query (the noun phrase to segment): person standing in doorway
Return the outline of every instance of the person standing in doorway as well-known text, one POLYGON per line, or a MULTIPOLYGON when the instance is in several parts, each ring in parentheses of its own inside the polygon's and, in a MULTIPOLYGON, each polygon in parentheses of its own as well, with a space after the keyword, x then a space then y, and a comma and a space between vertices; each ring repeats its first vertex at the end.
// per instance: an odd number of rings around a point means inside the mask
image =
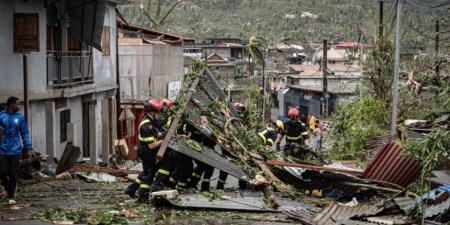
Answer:
POLYGON ((31 156, 31 151, 32 147, 28 128, 26 120, 23 114, 19 112, 21 104, 17 97, 9 97, 6 103, 7 107, 4 111, 0 112, 0 126, 3 130, 3 136, 0 142, 0 177, 5 190, 5 194, 8 199, 8 204, 15 204, 15 194, 18 177, 20 172, 19 162, 22 153, 29 158, 31 156))

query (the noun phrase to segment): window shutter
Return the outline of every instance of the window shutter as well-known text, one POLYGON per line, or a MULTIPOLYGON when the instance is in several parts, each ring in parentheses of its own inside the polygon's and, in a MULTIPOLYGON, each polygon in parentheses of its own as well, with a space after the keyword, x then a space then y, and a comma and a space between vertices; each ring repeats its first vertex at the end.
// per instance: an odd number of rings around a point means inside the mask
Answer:
POLYGON ((21 13, 14 13, 14 52, 26 52, 39 51, 39 14, 35 13, 31 14, 21 13))
POLYGON ((110 54, 110 27, 106 26, 103 27, 102 44, 102 48, 103 56, 109 56, 110 54))

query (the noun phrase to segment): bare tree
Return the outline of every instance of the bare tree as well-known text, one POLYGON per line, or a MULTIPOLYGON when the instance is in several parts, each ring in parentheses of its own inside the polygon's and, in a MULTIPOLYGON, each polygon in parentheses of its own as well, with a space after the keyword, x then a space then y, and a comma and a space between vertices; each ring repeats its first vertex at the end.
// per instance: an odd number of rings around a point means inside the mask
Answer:
POLYGON ((154 2, 151 0, 141 0, 139 3, 139 7, 142 11, 145 17, 149 20, 152 25, 152 29, 156 30, 160 30, 161 28, 164 24, 167 18, 173 11, 183 0, 177 0, 170 4, 165 8, 167 8, 165 12, 163 14, 163 0, 158 0, 154 2), (153 8, 156 3, 156 9, 153 10, 153 8))

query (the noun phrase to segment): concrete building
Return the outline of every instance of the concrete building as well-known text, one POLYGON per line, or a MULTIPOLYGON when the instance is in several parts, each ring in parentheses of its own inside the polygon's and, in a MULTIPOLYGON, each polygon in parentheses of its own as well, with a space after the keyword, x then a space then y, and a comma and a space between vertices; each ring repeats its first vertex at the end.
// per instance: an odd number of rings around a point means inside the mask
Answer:
MULTIPOLYGON (((280 89, 278 93, 279 107, 280 116, 285 116, 289 108, 295 106, 299 107, 303 115, 312 114, 318 118, 323 115, 322 103, 323 93, 323 73, 319 65, 315 64, 316 65, 289 65, 291 74, 286 76, 286 89, 280 89)), ((357 65, 328 64, 329 75, 327 76, 329 99, 329 112, 333 111, 334 107, 342 101, 352 101, 358 96, 362 88, 362 68, 357 65)))
POLYGON ((111 148, 113 139, 116 138, 115 97, 117 88, 116 71, 116 13, 115 8, 118 1, 112 0, 101 1, 97 0, 83 2, 72 0, 47 1, 43 0, 28 1, 14 0, 0 0, 0 24, 2 28, 0 35, 0 68, 2 68, 0 88, 0 102, 4 102, 8 96, 16 96, 24 100, 23 109, 27 116, 33 147, 43 155, 48 154, 50 160, 61 156, 67 143, 71 142, 81 148, 83 157, 90 157, 92 163, 103 151, 104 160, 111 148))

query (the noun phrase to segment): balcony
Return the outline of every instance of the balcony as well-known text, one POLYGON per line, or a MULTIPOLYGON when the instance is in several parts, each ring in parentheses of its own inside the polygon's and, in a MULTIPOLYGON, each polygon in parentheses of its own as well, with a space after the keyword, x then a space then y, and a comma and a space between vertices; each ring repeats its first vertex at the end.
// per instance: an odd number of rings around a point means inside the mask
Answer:
POLYGON ((90 83, 93 83, 93 60, 92 53, 88 51, 52 51, 47 53, 47 83, 49 87, 56 88, 62 88, 78 86, 90 83))

